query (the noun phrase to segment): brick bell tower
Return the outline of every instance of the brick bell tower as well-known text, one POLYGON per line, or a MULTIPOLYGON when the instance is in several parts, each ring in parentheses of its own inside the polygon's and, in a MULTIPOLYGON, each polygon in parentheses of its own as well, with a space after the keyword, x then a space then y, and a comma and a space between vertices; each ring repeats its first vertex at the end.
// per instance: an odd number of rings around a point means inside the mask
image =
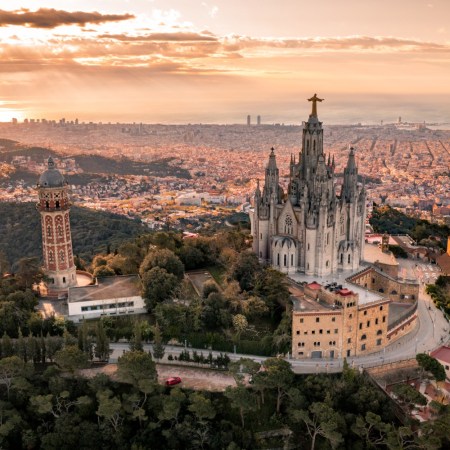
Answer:
POLYGON ((48 169, 41 174, 37 186, 39 201, 37 208, 41 215, 42 239, 44 270, 50 281, 48 286, 49 290, 58 290, 77 285, 76 270, 73 254, 69 214, 70 206, 68 195, 68 183, 56 166, 51 156, 48 160, 48 169))

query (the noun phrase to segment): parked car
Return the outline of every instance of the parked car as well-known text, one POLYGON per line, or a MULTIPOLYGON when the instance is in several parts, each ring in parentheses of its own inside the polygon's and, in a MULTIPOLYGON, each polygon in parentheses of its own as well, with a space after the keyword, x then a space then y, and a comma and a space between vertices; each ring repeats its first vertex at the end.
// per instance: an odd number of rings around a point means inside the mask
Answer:
POLYGON ((167 387, 168 386, 172 386, 181 383, 182 381, 180 377, 171 377, 167 379, 165 383, 167 387))

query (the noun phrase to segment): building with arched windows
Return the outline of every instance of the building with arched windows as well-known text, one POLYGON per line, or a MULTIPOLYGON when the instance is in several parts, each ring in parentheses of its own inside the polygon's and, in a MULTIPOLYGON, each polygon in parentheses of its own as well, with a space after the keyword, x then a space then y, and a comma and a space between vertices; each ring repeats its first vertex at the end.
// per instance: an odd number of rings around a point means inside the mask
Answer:
POLYGON ((318 120, 316 103, 321 100, 316 95, 309 100, 313 103, 312 111, 307 122, 303 123, 302 147, 298 160, 291 158, 289 191, 285 194, 279 183, 279 170, 277 166, 275 152, 272 147, 265 173, 265 180, 262 192, 258 183, 254 198, 254 207, 250 214, 253 240, 253 249, 261 261, 270 263, 274 267, 283 272, 288 273, 300 272, 309 275, 326 276, 341 270, 358 270, 363 253, 365 221, 366 192, 364 186, 358 183, 358 170, 356 166, 354 148, 350 149, 348 162, 344 172, 344 180, 340 193, 336 193, 335 163, 329 156, 327 162, 323 150, 323 132, 322 123, 318 120))

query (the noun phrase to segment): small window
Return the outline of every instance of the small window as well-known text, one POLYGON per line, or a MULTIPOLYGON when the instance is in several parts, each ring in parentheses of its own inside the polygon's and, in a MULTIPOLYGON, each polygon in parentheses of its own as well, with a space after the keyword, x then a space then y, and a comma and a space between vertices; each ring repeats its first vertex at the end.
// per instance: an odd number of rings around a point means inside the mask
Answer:
POLYGON ((330 334, 331 332, 331 330, 327 330, 327 334, 330 334))
POLYGON ((323 334, 323 330, 321 328, 319 331, 319 334, 323 334))
POLYGON ((318 317, 316 317, 316 323, 320 322, 320 318, 318 317))
POLYGON ((335 322, 336 318, 334 317, 332 317, 332 322, 335 322))
POLYGON ((300 335, 300 331, 298 329, 296 332, 297 335, 300 335))
POLYGON ((381 312, 383 310, 383 306, 383 305, 379 307, 381 308, 379 308, 381 312))
POLYGON ((361 347, 361 351, 367 350, 366 349, 366 344, 362 344, 361 347))
POLYGON ((384 324, 386 320, 386 316, 383 316, 382 321, 384 324))
POLYGON ((366 334, 364 334, 361 336, 361 340, 366 340, 367 338, 366 334))
POLYGON ((359 328, 361 331, 362 327, 362 323, 359 323, 359 328))
POLYGON ((370 321, 371 320, 367 321, 367 327, 370 327, 370 321))
POLYGON ((304 323, 304 319, 302 318, 300 318, 300 323, 304 323))
POLYGON ((299 354, 300 356, 304 354, 304 352, 298 352, 298 356, 299 354))
POLYGON ((315 330, 312 330, 312 334, 314 335, 315 334, 315 330))
POLYGON ((334 332, 336 334, 338 334, 338 329, 335 329, 334 332))
POLYGON ((367 314, 367 310, 364 311, 364 316, 368 315, 367 314))
POLYGON ((349 314, 349 319, 352 319, 353 315, 351 314, 349 314))
POLYGON ((378 330, 377 333, 377 335, 381 335, 382 334, 382 330, 378 330))
POLYGON ((347 341, 348 344, 352 343, 351 342, 351 338, 348 338, 347 341))
POLYGON ((378 346, 380 346, 382 342, 382 339, 377 339, 376 344, 378 346))
POLYGON ((375 324, 378 324, 379 320, 377 317, 375 320, 375 324))

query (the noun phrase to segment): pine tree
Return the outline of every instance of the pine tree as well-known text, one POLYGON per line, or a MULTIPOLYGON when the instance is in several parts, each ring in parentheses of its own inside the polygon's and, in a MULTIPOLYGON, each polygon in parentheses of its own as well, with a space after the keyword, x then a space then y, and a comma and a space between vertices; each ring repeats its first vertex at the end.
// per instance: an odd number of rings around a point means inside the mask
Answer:
POLYGON ((158 361, 164 357, 165 351, 165 346, 163 345, 162 340, 161 331, 159 326, 157 322, 154 328, 154 336, 153 353, 153 357, 158 361))
POLYGON ((96 335, 95 356, 101 360, 104 361, 109 359, 110 349, 110 343, 103 326, 103 321, 97 322, 96 335))
POLYGON ((1 346, 2 350, 2 358, 8 357, 14 355, 14 350, 12 342, 10 338, 7 334, 6 332, 5 332, 2 338, 1 346))
POLYGON ((131 340, 130 341, 129 346, 131 351, 143 351, 142 335, 141 324, 140 322, 136 321, 134 325, 133 336, 131 340))

